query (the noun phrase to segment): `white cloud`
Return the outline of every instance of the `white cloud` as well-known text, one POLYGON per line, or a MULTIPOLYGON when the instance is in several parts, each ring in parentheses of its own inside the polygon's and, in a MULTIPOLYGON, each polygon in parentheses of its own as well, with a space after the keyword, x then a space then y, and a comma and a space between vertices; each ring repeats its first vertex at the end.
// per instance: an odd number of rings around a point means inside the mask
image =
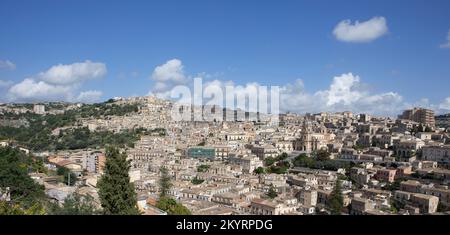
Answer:
POLYGON ((14 70, 16 69, 16 65, 10 61, 8 60, 0 60, 0 69, 5 69, 14 70))
POLYGON ((170 97, 170 89, 178 85, 186 84, 193 79, 186 76, 184 71, 184 67, 181 60, 177 59, 172 59, 163 64, 156 67, 151 75, 151 79, 155 81, 153 88, 149 91, 148 95, 154 95, 160 98, 166 98, 170 97))
POLYGON ((156 82, 153 88, 153 90, 158 92, 167 90, 169 87, 170 86, 166 83, 162 82, 156 82))
POLYGON ((376 94, 372 94, 366 90, 361 82, 359 76, 348 73, 333 78, 332 82, 327 90, 321 90, 311 93, 306 92, 302 80, 298 80, 293 84, 287 84, 281 88, 280 102, 282 111, 287 111, 303 113, 310 112, 318 112, 327 111, 334 112, 347 110, 357 112, 365 112, 379 114, 396 115, 401 109, 403 98, 397 93, 391 92, 376 94))
POLYGON ((6 80, 7 81, 3 80, 0 80, 0 88, 6 88, 12 85, 13 83, 12 81, 6 80))
POLYGON ((359 76, 355 76, 351 73, 343 74, 338 77, 334 77, 331 85, 329 90, 320 93, 319 95, 323 95, 323 96, 327 97, 327 106, 331 106, 342 102, 343 104, 348 105, 357 100, 361 98, 362 95, 360 91, 358 91, 356 86, 358 85, 360 80, 359 76))
POLYGON ((88 60, 84 61, 86 62, 82 62, 65 65, 61 64, 53 66, 45 72, 40 73, 38 77, 42 80, 48 83, 58 85, 69 85, 73 84, 80 83, 87 80, 100 78, 107 74, 106 64, 102 63, 92 62, 88 60))
POLYGON ((77 102, 88 103, 94 103, 100 101, 100 99, 103 94, 103 92, 95 90, 91 90, 87 91, 84 91, 80 93, 76 99, 77 102))
POLYGON ((76 98, 75 94, 85 81, 102 77, 107 73, 106 64, 88 61, 65 65, 61 64, 53 66, 46 71, 39 73, 37 76, 24 79, 23 81, 10 87, 6 95, 9 101, 25 101, 29 102, 40 101, 85 101, 90 102, 101 97, 101 92, 97 91, 91 91, 81 92, 76 98))
POLYGON ((450 48, 450 29, 449 29, 446 40, 447 40, 447 41, 439 46, 442 48, 450 48))
POLYGON ((388 28, 386 20, 384 17, 375 17, 367 21, 363 22, 356 21, 353 25, 350 20, 343 20, 334 28, 333 33, 336 38, 341 41, 348 42, 356 42, 361 43, 366 42, 370 42, 382 36, 388 32, 388 28))
POLYGON ((403 106, 404 109, 410 109, 416 107, 426 108, 429 109, 434 110, 436 114, 445 114, 450 113, 450 97, 446 97, 441 103, 433 103, 427 98, 423 98, 413 103, 405 102, 403 106))
MULTIPOLYGON (((295 112, 299 113, 328 111, 333 112, 343 111, 350 110, 348 111, 371 113, 395 116, 402 110, 404 106, 402 96, 395 92, 378 93, 372 94, 366 89, 366 85, 362 83, 360 77, 351 73, 347 73, 333 78, 328 88, 311 93, 306 90, 304 83, 301 79, 297 79, 294 83, 290 83, 280 86, 280 110, 283 112, 295 112)), ((244 96, 253 97, 260 95, 258 87, 264 84, 252 82, 241 85, 237 85, 232 81, 214 80, 212 81, 206 81, 202 84, 204 89, 208 87, 213 89, 217 88, 222 89, 224 95, 226 94, 225 87, 230 85, 234 90, 234 94, 242 101, 244 96)), ((270 107, 270 91, 271 87, 267 86, 267 94, 268 102, 267 106, 270 107)), ((236 107, 243 109, 248 108, 247 104, 241 103, 236 107)), ((227 100, 227 96, 224 97, 225 104, 232 104, 234 100, 227 100)), ((215 103, 213 104, 224 105, 221 103, 215 103)), ((167 92, 167 98, 171 93, 167 92)), ((205 99, 205 103, 211 100, 205 99)))
POLYGON ((218 98, 213 96, 205 100, 209 105, 218 105, 229 108, 233 109, 235 104, 237 108, 256 112, 258 107, 250 107, 247 102, 252 97, 258 97, 258 92, 261 85, 255 82, 247 83, 244 85, 236 85, 232 80, 224 81, 215 79, 211 81, 206 81, 203 85, 204 89, 203 93, 206 90, 212 93, 216 90, 222 90, 223 95, 222 100, 215 100, 218 98), (226 95, 227 87, 232 89, 233 95, 226 95), (241 101, 243 102, 235 102, 235 99, 241 101))
POLYGON ((440 104, 439 105, 439 109, 440 109, 444 112, 450 112, 450 97, 448 97, 440 104))
POLYGON ((160 82, 164 82, 171 81, 179 83, 185 82, 186 78, 184 72, 184 67, 181 61, 177 59, 173 59, 168 61, 164 64, 156 67, 151 77, 152 79, 160 82))
MULTIPOLYGON (((405 102, 400 94, 394 91, 374 93, 368 89, 369 85, 363 83, 358 75, 351 73, 345 73, 333 78, 328 88, 312 92, 306 91, 304 82, 300 79, 294 80, 296 82, 280 85, 280 111, 285 112, 307 113, 351 111, 357 113, 367 113, 379 115, 397 116, 404 109, 414 106, 427 107, 438 111, 439 105, 435 105, 429 104, 429 99, 422 99, 415 103, 411 104, 405 102)), ((214 79, 216 80, 203 81, 203 104, 212 104, 223 105, 233 103, 227 99, 225 86, 231 86, 234 90, 234 94, 242 99, 243 95, 253 97, 259 94, 258 86, 267 84, 260 84, 252 82, 241 85, 237 85, 234 81, 214 79), (224 96, 222 101, 214 100, 214 97, 205 98, 205 92, 208 88, 211 93, 216 89, 221 89, 224 96)), ((172 89, 178 85, 187 85, 184 87, 190 91, 192 96, 194 96, 193 82, 186 82, 196 80, 184 74, 181 61, 175 66, 168 66, 174 68, 178 77, 183 77, 185 81, 178 83, 173 81, 173 79, 161 79, 155 79, 156 82, 152 90, 147 94, 152 95, 165 99, 170 99, 172 89)), ((446 101, 441 104, 441 109, 450 108, 450 97, 446 101)), ((185 103, 190 101, 181 96, 181 99, 175 98, 178 102, 185 103)), ((270 86, 267 86, 268 90, 267 98, 270 102, 270 86)), ((237 108, 243 108, 240 103, 237 108)), ((173 71, 165 74, 174 74, 173 71)), ((166 67, 163 65, 157 68, 166 67)), ((174 79, 180 81, 180 79, 174 79)))
POLYGON ((10 88, 8 94, 9 98, 14 101, 19 100, 29 101, 40 100, 60 100, 58 99, 67 100, 70 94, 74 87, 70 86, 66 86, 56 85, 49 84, 43 81, 37 81, 32 78, 26 78, 26 79, 10 88))
MULTIPOLYGON (((295 112, 300 113, 313 112, 311 113, 326 111, 333 112, 344 111, 363 112, 384 115, 397 116, 405 106, 402 96, 395 92, 377 93, 373 94, 366 89, 366 85, 362 83, 360 77, 351 73, 346 73, 333 78, 328 88, 311 93, 306 90, 302 79, 297 79, 294 83, 290 83, 280 86, 280 110, 283 112, 295 112)), ((244 96, 251 97, 257 96, 259 91, 258 87, 262 85, 254 82, 241 85, 236 85, 234 81, 215 80, 203 82, 203 95, 205 95, 205 89, 221 89, 224 96, 222 101, 218 102, 214 102, 214 97, 204 98, 203 104, 229 105, 235 102, 227 99, 225 86, 233 87, 235 96, 242 101, 244 96)), ((168 99, 170 98, 170 88, 168 87, 166 91, 157 93, 157 97, 168 99)), ((244 109, 248 108, 247 103, 239 103, 236 108, 244 109)), ((270 86, 267 86, 268 92, 267 97, 270 104, 270 86)), ((184 99, 176 100, 183 103, 189 102, 184 99)), ((194 92, 191 86, 189 91, 194 92)))

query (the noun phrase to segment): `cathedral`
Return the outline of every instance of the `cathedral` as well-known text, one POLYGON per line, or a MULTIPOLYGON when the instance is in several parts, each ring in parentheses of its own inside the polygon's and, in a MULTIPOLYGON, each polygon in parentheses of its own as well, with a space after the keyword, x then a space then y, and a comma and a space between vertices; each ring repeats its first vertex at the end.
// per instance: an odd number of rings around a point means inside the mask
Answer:
POLYGON ((318 127, 314 127, 313 124, 305 119, 303 122, 300 134, 296 139, 294 143, 294 149, 298 151, 303 151, 307 153, 310 153, 327 147, 327 144, 334 140, 335 135, 328 132, 326 127, 322 125, 318 127))

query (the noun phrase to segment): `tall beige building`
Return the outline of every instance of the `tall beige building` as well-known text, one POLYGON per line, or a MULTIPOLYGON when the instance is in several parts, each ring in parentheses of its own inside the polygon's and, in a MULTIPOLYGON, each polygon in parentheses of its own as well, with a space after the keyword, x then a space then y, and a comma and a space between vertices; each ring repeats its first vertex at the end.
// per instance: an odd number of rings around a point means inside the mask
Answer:
POLYGON ((45 106, 41 104, 34 104, 33 109, 34 113, 42 115, 45 114, 45 106))
POLYGON ((327 144, 334 139, 334 135, 328 132, 326 127, 322 125, 314 130, 313 129, 313 125, 309 122, 305 120, 302 126, 302 131, 299 137, 294 142, 293 149, 300 151, 304 151, 308 153, 319 150, 322 148, 326 148, 327 144))
POLYGON ((402 115, 399 115, 399 118, 402 119, 410 120, 424 124, 430 126, 435 126, 435 114, 433 110, 421 108, 412 108, 414 109, 409 109, 404 111, 402 115))

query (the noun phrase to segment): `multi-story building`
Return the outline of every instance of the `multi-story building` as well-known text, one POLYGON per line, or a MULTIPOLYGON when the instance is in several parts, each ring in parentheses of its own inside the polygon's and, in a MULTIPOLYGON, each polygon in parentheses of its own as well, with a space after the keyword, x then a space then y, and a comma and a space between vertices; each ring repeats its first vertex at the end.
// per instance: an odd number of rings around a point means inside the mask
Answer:
POLYGON ((322 126, 316 131, 313 130, 312 124, 307 121, 304 121, 302 127, 302 131, 299 137, 294 142, 294 149, 300 151, 304 151, 309 153, 315 151, 319 150, 323 148, 326 148, 328 143, 334 139, 334 134, 328 133, 326 127, 322 126))
POLYGON ((280 141, 275 144, 276 147, 279 151, 289 153, 293 151, 294 150, 293 147, 293 142, 285 141, 280 141))
POLYGON ((255 146, 251 147, 251 152, 263 160, 267 158, 268 157, 277 157, 279 154, 279 152, 277 148, 271 145, 267 144, 263 146, 255 146))
POLYGON ((396 170, 394 169, 381 169, 377 171, 376 176, 377 179, 388 182, 394 182, 396 173, 396 170))
POLYGON ((400 189, 401 191, 412 192, 416 193, 420 192, 422 185, 419 181, 412 180, 408 180, 400 183, 400 189))
POLYGON ((368 154, 375 155, 382 157, 384 159, 391 156, 393 152, 389 150, 383 149, 381 149, 377 147, 371 147, 373 148, 368 148, 370 149, 366 152, 364 153, 368 154))
POLYGON ((278 215, 287 214, 295 211, 296 208, 292 206, 285 205, 285 204, 274 201, 259 199, 255 199, 251 201, 251 203, 250 210, 252 214, 261 215, 278 215))
POLYGON ((34 114, 35 113, 41 115, 45 114, 45 106, 42 104, 35 104, 33 107, 34 114))
POLYGON ((423 160, 434 161, 438 162, 438 163, 446 166, 450 166, 450 145, 430 145, 428 146, 424 146, 422 149, 422 158, 423 160))
POLYGON ((359 114, 359 122, 363 122, 364 123, 369 122, 371 118, 370 115, 366 114, 359 114))
POLYGON ((411 202, 419 207, 421 213, 426 213, 428 214, 433 213, 437 211, 438 204, 439 202, 439 198, 435 196, 423 194, 415 193, 411 195, 411 202))
POLYGON ((356 197, 352 199, 351 204, 351 208, 350 213, 353 215, 364 215, 369 211, 374 209, 374 204, 375 204, 372 200, 364 198, 363 198, 356 197))
POLYGON ((88 172, 95 173, 102 173, 105 166, 106 159, 104 154, 100 152, 101 153, 92 153, 87 156, 86 157, 86 169, 88 172))
POLYGON ((351 179, 355 181, 357 184, 364 185, 368 183, 371 177, 368 173, 366 169, 363 168, 353 167, 350 170, 350 175, 351 179))
POLYGON ((358 136, 357 145, 362 147, 367 148, 371 146, 372 146, 372 135, 368 133, 363 133, 358 136))
POLYGON ((394 197, 396 201, 400 201, 406 204, 405 208, 416 208, 419 210, 413 212, 414 214, 418 213, 427 214, 435 213, 437 210, 439 199, 437 196, 430 195, 405 191, 396 190, 394 194, 394 197))
POLYGON ((225 145, 216 145, 218 146, 214 146, 215 151, 215 155, 217 159, 226 159, 228 156, 230 149, 230 147, 225 145))
POLYGON ((417 122, 430 126, 435 126, 435 115, 433 110, 421 108, 414 108, 412 109, 406 110, 398 117, 401 119, 411 120, 417 122))
POLYGON ((254 170, 260 167, 263 167, 263 161, 255 155, 246 156, 236 155, 230 155, 229 159, 228 157, 228 162, 231 164, 235 164, 241 166, 244 173, 253 173, 254 170))
POLYGON ((448 207, 450 207, 450 188, 449 190, 448 186, 432 186, 428 185, 423 187, 420 189, 420 192, 424 194, 431 195, 438 197, 440 202, 444 205, 448 207))
POLYGON ((396 156, 406 159, 412 158, 412 157, 416 156, 417 152, 425 145, 424 141, 423 141, 419 139, 400 139, 402 140, 395 141, 393 146, 396 156))
POLYGON ((312 189, 303 189, 305 190, 300 190, 297 194, 297 198, 299 203, 300 203, 304 206, 308 207, 312 207, 316 206, 317 202, 317 191, 312 189))

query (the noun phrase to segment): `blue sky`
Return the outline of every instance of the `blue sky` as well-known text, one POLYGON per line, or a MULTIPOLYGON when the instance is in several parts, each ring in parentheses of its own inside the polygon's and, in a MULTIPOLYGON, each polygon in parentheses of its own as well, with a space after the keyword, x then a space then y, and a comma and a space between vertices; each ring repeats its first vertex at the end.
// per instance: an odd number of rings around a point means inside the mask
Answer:
MULTIPOLYGON (((191 77, 201 74, 208 80, 233 81, 237 86, 255 82, 264 85, 288 86, 296 83, 296 79, 301 79, 303 86, 292 93, 301 91, 307 94, 306 102, 320 94, 329 94, 335 77, 340 78, 351 73, 353 78, 357 77, 358 92, 365 100, 350 100, 346 102, 345 97, 330 105, 317 104, 318 108, 333 111, 342 108, 357 111, 371 111, 363 106, 390 92, 397 94, 401 99, 393 98, 400 105, 395 105, 396 109, 414 105, 431 107, 439 112, 450 111, 450 49, 445 47, 450 27, 450 1, 442 0, 412 1, 408 0, 382 1, 365 0, 345 1, 320 0, 316 1, 202 1, 198 0, 186 1, 44 1, 0 0, 0 101, 7 102, 31 101, 60 99, 74 101, 83 92, 91 91, 92 97, 100 101, 116 96, 146 95, 152 90, 156 80, 151 78, 155 68, 175 58, 181 62, 184 76, 191 77), (58 65, 71 65, 88 61, 105 64, 105 73, 93 79, 87 78, 68 87, 45 86, 50 81, 47 75, 39 75, 58 65), (386 30, 378 36, 364 42, 340 40, 333 32, 341 21, 350 20, 350 24, 367 21, 381 16, 385 21, 386 30), (29 83, 30 87, 12 88, 30 77, 35 83, 29 83), (20 95, 21 91, 44 89, 43 93, 20 95), (50 97, 43 95, 65 87, 65 90, 50 97), (68 97, 63 93, 74 93, 68 97)), ((382 110, 374 110, 375 113, 395 113, 394 107, 384 106, 382 110)), ((294 111, 307 112, 307 108, 290 108, 294 111)), ((290 99, 303 99, 291 93, 290 99)), ((381 100, 384 105, 393 100, 381 100)), ((290 105, 305 105, 301 102, 290 105)))

